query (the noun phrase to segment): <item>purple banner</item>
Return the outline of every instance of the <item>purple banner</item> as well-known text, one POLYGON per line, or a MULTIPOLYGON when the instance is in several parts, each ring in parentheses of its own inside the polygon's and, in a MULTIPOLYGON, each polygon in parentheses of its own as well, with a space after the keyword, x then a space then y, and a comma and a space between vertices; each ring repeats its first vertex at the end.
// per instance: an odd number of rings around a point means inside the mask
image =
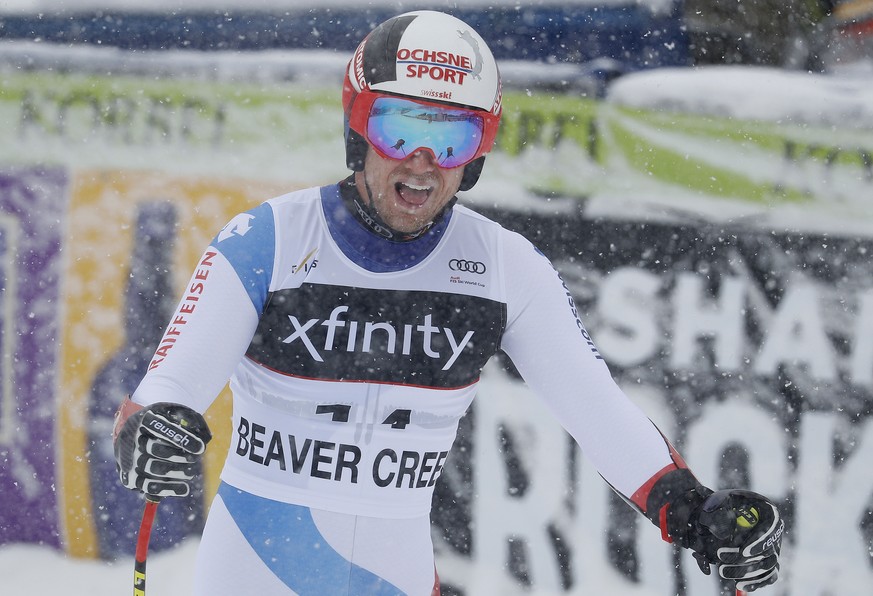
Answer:
POLYGON ((63 169, 30 167, 0 169, 0 296, 0 423, 0 492, 4 500, 0 512, 0 543, 25 542, 60 546, 56 496, 58 490, 55 465, 56 386, 61 265, 61 238, 65 209, 67 177, 63 169))

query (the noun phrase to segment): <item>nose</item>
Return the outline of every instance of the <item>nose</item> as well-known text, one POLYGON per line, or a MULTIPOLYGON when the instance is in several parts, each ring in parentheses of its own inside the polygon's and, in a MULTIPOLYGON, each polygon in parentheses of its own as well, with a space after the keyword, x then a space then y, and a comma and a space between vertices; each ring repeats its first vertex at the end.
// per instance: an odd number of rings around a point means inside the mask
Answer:
POLYGON ((425 148, 419 148, 412 153, 407 157, 406 161, 409 166, 417 171, 431 171, 438 168, 439 166, 437 159, 432 150, 425 148))

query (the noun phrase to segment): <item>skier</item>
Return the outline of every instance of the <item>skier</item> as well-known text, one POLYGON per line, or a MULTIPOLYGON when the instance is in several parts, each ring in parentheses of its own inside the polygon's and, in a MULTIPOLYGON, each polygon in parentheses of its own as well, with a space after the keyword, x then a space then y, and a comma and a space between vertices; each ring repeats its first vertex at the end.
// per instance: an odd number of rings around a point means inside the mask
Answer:
POLYGON ((378 26, 361 42, 348 65, 343 88, 346 159, 352 174, 337 184, 288 193, 233 218, 216 236, 199 262, 141 383, 119 408, 113 435, 121 483, 156 498, 188 494, 192 467, 211 438, 203 414, 229 378, 234 399, 231 443, 198 551, 195 573, 195 594, 439 594, 429 518, 433 488, 449 454, 460 420, 472 401, 483 366, 500 348, 509 356, 529 386, 542 398, 609 484, 659 528, 664 540, 692 549, 707 573, 711 565, 740 589, 753 590, 776 581, 783 522, 775 506, 764 496, 744 490, 711 490, 700 483, 658 429, 619 389, 583 324, 570 293, 546 257, 524 238, 456 203, 456 194, 475 185, 495 138, 501 114, 501 85, 497 65, 485 41, 465 23, 441 12, 419 11, 397 16, 378 26))

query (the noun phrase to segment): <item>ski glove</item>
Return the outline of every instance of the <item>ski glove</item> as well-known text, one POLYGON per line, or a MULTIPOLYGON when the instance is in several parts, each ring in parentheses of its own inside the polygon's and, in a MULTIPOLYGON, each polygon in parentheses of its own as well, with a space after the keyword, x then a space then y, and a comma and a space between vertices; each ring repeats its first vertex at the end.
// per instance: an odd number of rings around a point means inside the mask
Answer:
POLYGON ((122 484, 129 489, 138 490, 151 497, 184 496, 190 494, 197 463, 212 435, 204 418, 199 413, 184 405, 164 402, 141 408, 128 397, 117 411, 113 435, 116 466, 122 484))
POLYGON ((784 522, 775 506, 765 497, 757 493, 743 490, 721 490, 707 495, 694 490, 684 498, 684 506, 672 507, 668 515, 668 527, 680 537, 679 543, 692 550, 702 571, 708 575, 712 566, 716 567, 720 577, 736 582, 736 589, 750 592, 777 581, 779 566, 779 556, 784 528, 784 522), (689 514, 683 516, 683 510, 689 514))

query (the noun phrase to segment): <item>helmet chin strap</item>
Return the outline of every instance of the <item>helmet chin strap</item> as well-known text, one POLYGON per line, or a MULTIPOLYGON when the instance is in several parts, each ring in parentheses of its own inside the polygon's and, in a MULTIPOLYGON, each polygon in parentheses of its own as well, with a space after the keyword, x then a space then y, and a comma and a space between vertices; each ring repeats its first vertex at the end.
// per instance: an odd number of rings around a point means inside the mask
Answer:
POLYGON ((364 176, 364 184, 367 194, 366 201, 362 200, 355 183, 354 174, 347 181, 350 187, 347 192, 340 192, 353 215, 366 227, 375 234, 386 239, 398 242, 412 241, 420 237, 433 227, 435 223, 439 222, 457 201, 457 197, 453 197, 435 216, 432 220, 418 230, 411 232, 405 232, 392 228, 379 214, 376 208, 372 190, 364 176))

